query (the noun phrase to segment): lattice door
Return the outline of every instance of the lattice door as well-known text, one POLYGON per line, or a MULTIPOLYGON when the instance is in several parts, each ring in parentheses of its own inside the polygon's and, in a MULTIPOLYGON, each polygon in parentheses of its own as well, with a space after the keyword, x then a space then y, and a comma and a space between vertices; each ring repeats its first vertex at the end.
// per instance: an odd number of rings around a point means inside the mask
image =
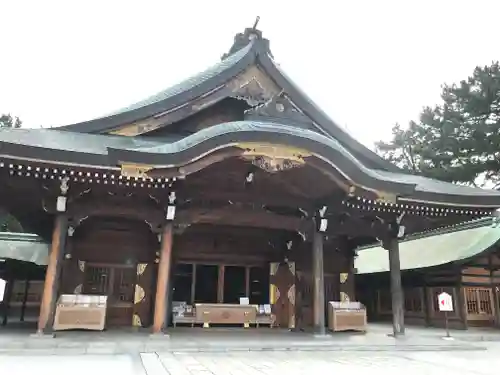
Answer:
POLYGON ((107 312, 107 325, 115 326, 120 325, 131 325, 132 319, 134 300, 134 289, 136 281, 136 271, 134 266, 112 266, 88 265, 85 269, 85 274, 83 290, 83 294, 108 295, 107 312))

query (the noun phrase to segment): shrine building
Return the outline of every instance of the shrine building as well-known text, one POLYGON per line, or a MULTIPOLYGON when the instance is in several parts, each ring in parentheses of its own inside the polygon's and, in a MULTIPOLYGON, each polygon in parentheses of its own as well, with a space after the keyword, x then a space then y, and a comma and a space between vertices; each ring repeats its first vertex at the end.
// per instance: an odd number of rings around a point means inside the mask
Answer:
POLYGON ((205 304, 216 312, 218 306, 226 307, 225 313, 244 299, 251 305, 270 305, 274 326, 289 329, 298 328, 324 333, 327 301, 355 301, 354 268, 355 248, 380 241, 387 260, 391 292, 391 313, 395 335, 404 335, 404 301, 399 258, 399 240, 407 235, 490 216, 500 205, 500 192, 456 185, 408 174, 360 144, 323 112, 279 67, 262 32, 254 27, 236 35, 230 48, 215 65, 183 82, 101 118, 50 129, 1 129, 0 134, 0 205, 17 218, 27 232, 34 233, 51 246, 42 285, 38 318, 38 334, 51 332, 59 295, 107 295, 106 327, 145 327, 156 333, 167 331, 174 306, 205 304))
MULTIPOLYGON (((453 310, 448 313, 450 327, 464 329, 473 326, 500 328, 500 226, 496 218, 484 218, 408 236, 399 244, 404 298, 405 321, 412 324, 443 327, 445 316, 438 306, 438 294, 445 292, 452 296, 453 310)), ((355 264, 357 270, 356 279, 357 298, 367 307, 369 319, 373 321, 389 321, 392 314, 389 267, 385 251, 382 247, 372 245, 359 248, 355 264)))

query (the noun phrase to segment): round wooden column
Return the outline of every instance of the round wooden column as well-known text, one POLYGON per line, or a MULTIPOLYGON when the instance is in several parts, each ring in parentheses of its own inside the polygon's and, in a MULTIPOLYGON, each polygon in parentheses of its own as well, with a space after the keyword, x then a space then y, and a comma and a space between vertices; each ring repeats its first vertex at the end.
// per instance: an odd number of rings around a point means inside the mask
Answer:
POLYGON ((398 238, 394 238, 389 241, 388 247, 389 257, 390 278, 393 324, 393 333, 394 337, 399 337, 405 335, 404 314, 404 295, 402 283, 400 264, 399 242, 398 238))
POLYGON ((313 265, 313 327, 316 334, 321 335, 325 335, 325 300, 324 277, 323 242, 323 234, 317 231, 315 231, 313 238, 313 247, 312 251, 313 265))
POLYGON ((173 232, 172 230, 173 226, 172 222, 167 222, 163 228, 161 241, 160 258, 157 281, 154 312, 153 334, 158 334, 164 332, 168 323, 167 320, 167 303, 169 299, 169 291, 168 287, 169 283, 171 264, 172 252, 173 232))
POLYGON ((49 260, 46 272, 42 299, 40 309, 37 332, 38 335, 51 334, 53 326, 56 306, 58 296, 59 282, 62 264, 62 259, 64 255, 66 239, 68 228, 68 220, 66 214, 57 214, 55 221, 50 252, 49 256, 49 260))

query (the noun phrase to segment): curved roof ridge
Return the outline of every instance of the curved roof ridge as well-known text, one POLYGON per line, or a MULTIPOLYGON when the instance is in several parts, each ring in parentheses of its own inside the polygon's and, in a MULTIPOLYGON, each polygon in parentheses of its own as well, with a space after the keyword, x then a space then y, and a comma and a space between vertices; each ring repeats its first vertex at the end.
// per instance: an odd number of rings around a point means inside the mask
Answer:
POLYGON ((208 92, 227 82, 230 79, 241 72, 255 60, 257 43, 252 38, 245 47, 241 48, 207 69, 159 92, 135 103, 97 118, 73 124, 56 127, 52 129, 88 133, 98 133, 106 130, 110 130, 125 123, 134 122, 159 113, 167 111, 208 92))
POLYGON ((405 173, 399 167, 387 161, 359 142, 340 126, 305 93, 286 73, 275 61, 273 57, 270 53, 259 53, 258 60, 264 68, 271 75, 290 97, 293 102, 310 116, 320 129, 320 131, 330 137, 335 137, 343 144, 363 157, 368 167, 378 169, 400 173, 405 173))

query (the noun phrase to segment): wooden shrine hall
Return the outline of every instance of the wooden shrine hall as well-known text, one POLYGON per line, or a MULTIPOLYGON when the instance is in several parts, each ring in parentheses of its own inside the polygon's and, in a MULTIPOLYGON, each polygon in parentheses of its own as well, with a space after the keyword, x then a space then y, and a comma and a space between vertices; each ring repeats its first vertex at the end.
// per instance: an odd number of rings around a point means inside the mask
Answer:
MULTIPOLYGON (((439 311, 437 295, 444 291, 452 296, 454 310, 448 314, 450 326, 465 329, 471 326, 479 326, 500 327, 500 224, 498 218, 484 218, 408 236, 400 244, 400 253, 405 312, 405 318, 408 323, 430 326, 445 326, 444 313, 439 311)), ((382 247, 374 245, 360 248, 355 263, 357 271, 356 280, 357 297, 367 307, 369 320, 382 321, 390 318, 392 309, 391 302, 389 266, 382 247)))
POLYGON ((237 34, 231 47, 214 66, 172 87, 100 118, 51 129, 3 129, 0 133, 1 206, 14 215, 28 232, 35 233, 51 243, 38 320, 38 334, 51 333, 59 295, 107 295, 106 326, 149 326, 154 334, 166 331, 175 307, 201 304, 217 310, 217 306, 236 307, 243 300, 250 305, 270 306, 273 326, 325 332, 326 301, 354 300, 354 249, 380 240, 389 258, 394 335, 404 335, 404 317, 398 241, 404 235, 491 215, 500 205, 500 192, 466 187, 410 175, 365 148, 328 117, 279 67, 271 52, 269 42, 255 26, 237 34))

